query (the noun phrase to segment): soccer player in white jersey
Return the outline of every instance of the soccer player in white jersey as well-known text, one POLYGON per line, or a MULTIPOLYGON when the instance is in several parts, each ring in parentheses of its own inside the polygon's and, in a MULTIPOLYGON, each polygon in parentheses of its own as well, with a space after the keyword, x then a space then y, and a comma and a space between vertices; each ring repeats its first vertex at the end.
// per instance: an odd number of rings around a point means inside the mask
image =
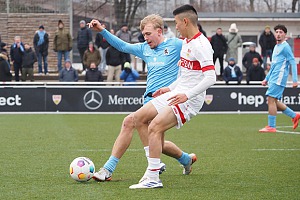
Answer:
POLYGON ((275 33, 275 37, 277 41, 277 44, 274 48, 272 56, 272 62, 270 70, 266 77, 262 82, 262 85, 266 86, 268 84, 269 86, 266 95, 268 99, 268 113, 269 111, 268 120, 268 125, 264 128, 263 128, 258 131, 263 133, 270 132, 276 132, 276 120, 277 110, 280 110, 284 114, 292 118, 293 128, 296 129, 298 125, 300 117, 300 113, 297 113, 292 110, 283 103, 279 101, 282 97, 283 92, 286 86, 287 81, 290 67, 291 67, 293 84, 292 85, 293 88, 297 88, 298 84, 297 75, 297 69, 295 59, 291 49, 285 38, 287 33, 287 28, 283 25, 278 25, 274 27, 275 33))
POLYGON ((163 149, 164 133, 169 129, 175 126, 179 129, 185 123, 198 114, 202 107, 207 89, 216 82, 216 78, 213 61, 213 51, 210 43, 206 37, 198 31, 197 23, 198 19, 196 10, 190 5, 184 5, 174 10, 173 13, 175 17, 176 28, 185 39, 183 43, 179 65, 181 72, 179 78, 169 86, 157 90, 153 95, 155 98, 138 110, 135 114, 135 119, 137 130, 141 132, 145 131, 149 134, 148 139, 150 152, 148 160, 148 166, 142 180, 137 184, 130 186, 129 189, 161 188, 163 185, 159 177, 159 173, 160 157, 163 149), (147 124, 151 121, 149 125, 147 124))
MULTIPOLYGON (((109 43, 120 51, 135 55, 143 59, 147 64, 148 71, 146 91, 144 95, 145 99, 144 102, 145 104, 152 99, 152 93, 153 93, 160 88, 168 86, 176 80, 177 76, 178 68, 177 64, 180 57, 180 50, 182 46, 182 40, 177 38, 165 39, 162 32, 163 28, 163 20, 160 16, 152 14, 144 18, 141 22, 140 27, 145 38, 146 42, 143 43, 131 44, 125 42, 111 34, 102 26, 98 20, 92 20, 89 24, 93 29, 100 32, 109 43)), ((119 161, 130 145, 135 127, 134 116, 133 112, 124 119, 121 130, 114 144, 111 155, 102 168, 94 174, 93 178, 98 181, 107 181, 111 180, 112 175, 119 161)), ((181 150, 173 143, 165 140, 163 152, 167 155, 177 159, 183 167, 183 174, 186 175, 190 174, 191 170, 191 166, 197 159, 196 154, 189 154, 181 150)), ((144 146, 146 157, 149 155, 148 140, 148 132, 138 133, 144 146)), ((162 162, 160 166, 162 172, 165 166, 162 162)))

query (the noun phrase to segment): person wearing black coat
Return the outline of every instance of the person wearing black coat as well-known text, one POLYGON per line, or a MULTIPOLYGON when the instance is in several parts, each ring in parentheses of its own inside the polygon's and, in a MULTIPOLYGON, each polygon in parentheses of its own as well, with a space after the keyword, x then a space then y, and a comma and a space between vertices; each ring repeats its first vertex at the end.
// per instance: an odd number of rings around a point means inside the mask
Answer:
POLYGON ((252 62, 254 58, 257 58, 262 65, 263 61, 259 53, 255 51, 256 45, 255 43, 254 43, 249 46, 249 52, 245 53, 245 54, 242 60, 243 65, 246 69, 246 73, 247 73, 249 69, 252 65, 252 62))
POLYGON ((0 81, 4 82, 8 82, 12 81, 12 74, 10 72, 10 66, 8 61, 8 57, 6 53, 7 52, 1 52, 0 55, 0 81))
POLYGON ((17 81, 18 82, 20 78, 19 73, 22 72, 22 58, 24 50, 24 45, 21 41, 21 37, 19 36, 15 36, 14 40, 14 44, 12 44, 10 50, 10 54, 11 60, 13 64, 15 76, 15 81, 17 81))
MULTIPOLYGON (((106 68, 106 53, 109 46, 109 44, 103 36, 99 33, 96 34, 95 44, 98 48, 101 56, 101 61, 98 67, 98 68, 101 72, 105 72, 106 68)), ((102 25, 106 27, 106 25, 104 24, 102 25)))
POLYGON ((88 49, 89 43, 90 42, 92 41, 92 31, 88 28, 86 26, 86 22, 83 20, 81 20, 80 23, 80 29, 78 30, 77 39, 77 46, 80 56, 83 67, 83 71, 85 71, 86 67, 84 65, 83 60, 83 56, 86 50, 88 49))
POLYGON ((243 75, 241 71, 239 66, 236 65, 236 62, 234 58, 232 57, 228 59, 228 65, 225 69, 223 74, 223 78, 227 85, 231 81, 237 81, 238 86, 241 82, 243 78, 243 75))
POLYGON ((271 63, 272 59, 272 56, 273 50, 276 44, 276 39, 274 35, 271 31, 270 26, 266 26, 264 31, 263 32, 260 36, 259 41, 259 43, 261 47, 261 54, 263 58, 264 69, 266 70, 267 63, 267 59, 269 56, 270 60, 271 63))
POLYGON ((253 58, 252 65, 249 69, 247 75, 246 80, 248 85, 250 82, 251 81, 263 81, 265 78, 265 74, 264 70, 261 66, 259 60, 257 58, 253 58))
POLYGON ((219 60, 220 66, 220 77, 221 77, 223 73, 223 69, 224 55, 226 52, 228 48, 227 43, 227 41, 222 33, 222 29, 220 28, 219 27, 216 31, 216 34, 211 37, 211 42, 210 40, 213 50, 214 50, 213 59, 214 64, 215 64, 217 59, 219 60))
POLYGON ((44 29, 44 27, 42 24, 40 27, 39 25, 39 30, 35 33, 33 41, 35 52, 37 56, 38 60, 38 73, 41 75, 43 72, 42 62, 44 62, 44 74, 47 75, 48 73, 48 61, 47 61, 49 42, 49 36, 44 29))
POLYGON ((115 48, 112 46, 110 46, 107 51, 106 56, 106 60, 108 67, 107 82, 112 82, 113 80, 113 76, 115 79, 115 81, 120 82, 120 75, 122 70, 122 66, 121 66, 124 62, 125 58, 123 53, 119 51, 115 48))
POLYGON ((99 71, 95 63, 93 62, 92 62, 89 67, 89 68, 86 73, 85 77, 85 81, 88 82, 102 82, 103 80, 102 74, 101 71, 99 71))
POLYGON ((25 46, 25 52, 24 50, 22 61, 23 59, 22 66, 22 75, 21 80, 26 82, 27 74, 30 81, 34 81, 34 77, 33 72, 34 64, 37 60, 36 54, 35 53, 32 49, 29 44, 26 43, 25 46))
MULTIPOLYGON (((141 31, 138 36, 138 38, 139 42, 144 43, 145 41, 144 37, 141 31)), ((143 75, 145 72, 146 64, 144 60, 142 60, 142 71, 143 75)))

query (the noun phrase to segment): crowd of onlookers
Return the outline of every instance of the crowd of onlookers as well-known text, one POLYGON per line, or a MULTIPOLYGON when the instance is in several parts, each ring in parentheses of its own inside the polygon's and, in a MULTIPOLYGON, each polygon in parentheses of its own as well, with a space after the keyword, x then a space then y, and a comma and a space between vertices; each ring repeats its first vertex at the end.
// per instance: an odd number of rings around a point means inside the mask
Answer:
MULTIPOLYGON (((211 44, 214 51, 213 58, 214 64, 218 59, 220 67, 220 71, 217 80, 224 81, 228 84, 233 81, 239 85, 245 77, 248 84, 252 81, 262 81, 270 68, 270 63, 267 63, 267 57, 272 61, 272 51, 277 42, 269 26, 266 26, 259 38, 259 44, 261 48, 261 54, 256 51, 256 43, 250 44, 248 52, 244 54, 242 60, 245 76, 241 67, 237 66, 238 54, 238 48, 242 46, 242 38, 238 32, 237 25, 234 23, 230 26, 228 34, 223 35, 221 28, 217 28, 216 32, 210 39, 211 44), (224 59, 228 64, 224 69, 224 59)), ((96 34, 95 42, 93 42, 92 31, 86 25, 85 21, 81 20, 79 29, 77 35, 77 46, 82 65, 81 75, 85 76, 84 81, 95 82, 103 81, 103 73, 107 75, 107 82, 124 80, 126 82, 134 82, 139 78, 139 74, 131 65, 131 55, 123 53, 112 47, 100 33, 96 34)), ((33 48, 27 43, 23 43, 21 36, 15 36, 14 41, 10 48, 10 53, 7 49, 7 44, 2 41, 0 35, 0 81, 12 81, 11 69, 13 65, 15 81, 34 81, 34 63, 38 62, 38 75, 48 75, 48 62, 49 36, 42 24, 35 33, 33 40, 33 48)), ((53 40, 53 49, 57 55, 57 70, 59 74, 59 81, 78 81, 78 71, 73 67, 69 56, 72 49, 72 37, 68 29, 64 29, 64 23, 59 19, 57 29, 55 32, 53 40), (62 59, 64 59, 64 66, 62 66, 62 59)), ((132 41, 132 35, 125 23, 115 34, 115 29, 109 29, 110 33, 114 34, 122 40, 131 43, 132 41)), ((168 38, 177 37, 166 23, 163 28, 164 37, 168 38)), ((141 33, 137 36, 140 43, 145 41, 143 35, 141 33)), ((146 73, 146 64, 142 61, 142 71, 139 73, 146 73)), ((206 33, 200 24, 198 24, 199 31, 206 36, 206 33)))

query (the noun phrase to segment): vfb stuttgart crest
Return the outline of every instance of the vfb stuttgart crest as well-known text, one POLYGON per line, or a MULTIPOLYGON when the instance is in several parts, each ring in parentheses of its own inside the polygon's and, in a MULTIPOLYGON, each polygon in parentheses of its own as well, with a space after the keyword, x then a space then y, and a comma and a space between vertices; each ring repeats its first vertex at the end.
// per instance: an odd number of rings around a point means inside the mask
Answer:
POLYGON ((206 95, 205 98, 205 103, 208 105, 210 105, 213 100, 213 95, 206 95))
POLYGON ((54 103, 54 104, 58 105, 61 101, 62 97, 62 95, 52 95, 52 99, 54 103))

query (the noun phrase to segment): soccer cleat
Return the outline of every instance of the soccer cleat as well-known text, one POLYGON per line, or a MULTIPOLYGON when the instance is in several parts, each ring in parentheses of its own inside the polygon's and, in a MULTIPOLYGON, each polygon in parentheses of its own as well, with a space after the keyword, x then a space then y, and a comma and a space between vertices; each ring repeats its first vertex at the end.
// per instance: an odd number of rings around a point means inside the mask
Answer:
POLYGON ((189 155, 189 156, 191 159, 189 163, 185 166, 183 166, 183 174, 185 175, 189 175, 191 173, 192 169, 192 164, 197 161, 197 157, 196 154, 192 153, 190 154, 189 155))
POLYGON ((271 126, 267 126, 259 130, 259 132, 264 133, 275 133, 276 132, 276 128, 270 127, 271 126))
POLYGON ((143 177, 143 180, 137 184, 132 185, 128 188, 131 189, 144 189, 159 188, 163 188, 163 184, 162 184, 161 180, 155 181, 156 180, 152 180, 148 177, 143 177))
MULTIPOLYGON (((166 165, 165 164, 161 162, 160 165, 159 175, 160 174, 161 174, 166 171, 166 165)), ((139 183, 143 182, 146 178, 147 179, 146 175, 146 171, 144 175, 139 181, 139 183)))
POLYGON ((108 170, 104 168, 99 168, 101 169, 97 172, 95 172, 92 178, 96 181, 102 182, 106 181, 110 181, 111 179, 112 173, 108 171, 108 170))
POLYGON ((166 171, 166 165, 165 164, 161 162, 160 165, 160 169, 159 174, 161 174, 166 171))
POLYGON ((298 126, 300 118, 300 113, 296 113, 296 116, 292 119, 293 125, 293 129, 296 129, 298 126))

